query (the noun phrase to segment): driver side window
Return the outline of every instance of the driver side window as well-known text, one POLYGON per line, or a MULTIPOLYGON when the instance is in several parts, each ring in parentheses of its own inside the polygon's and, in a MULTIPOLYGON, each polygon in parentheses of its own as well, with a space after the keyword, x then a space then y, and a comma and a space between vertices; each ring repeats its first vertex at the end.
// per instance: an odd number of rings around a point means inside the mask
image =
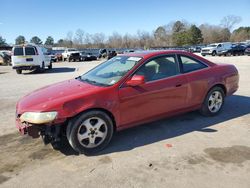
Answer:
POLYGON ((134 74, 138 75, 142 75, 145 77, 145 81, 148 82, 156 80, 158 80, 173 76, 179 74, 177 63, 174 55, 168 55, 170 56, 159 57, 152 60, 148 62, 138 69, 136 73, 134 74))

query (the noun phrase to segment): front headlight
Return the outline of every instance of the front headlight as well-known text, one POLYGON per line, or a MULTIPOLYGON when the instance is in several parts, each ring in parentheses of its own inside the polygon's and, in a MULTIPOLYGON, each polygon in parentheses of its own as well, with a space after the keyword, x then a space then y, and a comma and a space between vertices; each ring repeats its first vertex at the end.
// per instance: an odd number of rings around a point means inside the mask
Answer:
POLYGON ((24 112, 26 113, 22 114, 20 118, 21 122, 25 122, 37 124, 42 124, 52 122, 54 119, 55 121, 56 115, 57 117, 57 112, 24 112))

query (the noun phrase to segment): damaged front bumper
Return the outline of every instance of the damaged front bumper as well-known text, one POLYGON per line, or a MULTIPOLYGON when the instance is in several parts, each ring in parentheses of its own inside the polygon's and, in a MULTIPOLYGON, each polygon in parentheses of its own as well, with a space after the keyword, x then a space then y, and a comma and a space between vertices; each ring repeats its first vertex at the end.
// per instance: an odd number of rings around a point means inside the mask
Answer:
POLYGON ((16 121, 16 126, 20 133, 23 135, 27 134, 33 138, 37 138, 41 135, 39 134, 41 130, 39 126, 39 125, 30 124, 25 122, 22 123, 18 118, 16 121))
POLYGON ((46 136, 52 139, 56 140, 62 136, 62 131, 64 131, 65 126, 65 123, 51 124, 32 124, 25 122, 21 122, 20 119, 16 119, 16 126, 19 131, 22 135, 26 135, 26 134, 32 137, 33 138, 39 138, 40 136, 44 137, 46 136))

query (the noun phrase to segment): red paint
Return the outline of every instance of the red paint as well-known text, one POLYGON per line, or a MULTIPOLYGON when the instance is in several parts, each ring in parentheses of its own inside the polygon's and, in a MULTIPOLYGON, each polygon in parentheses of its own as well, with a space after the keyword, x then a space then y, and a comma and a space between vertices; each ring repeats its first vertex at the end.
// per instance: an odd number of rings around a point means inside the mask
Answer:
POLYGON ((156 52, 125 54, 127 56, 139 56, 144 58, 115 85, 108 87, 95 86, 73 79, 48 86, 35 91, 27 95, 20 100, 17 105, 17 114, 21 115, 25 112, 35 111, 37 112, 58 111, 58 116, 53 124, 61 123, 70 118, 84 111, 96 108, 108 111, 112 114, 116 122, 117 130, 119 130, 161 118, 193 110, 199 109, 207 93, 214 85, 219 84, 223 85, 226 89, 226 94, 231 96, 238 88, 238 80, 239 82, 238 72, 234 66, 225 64, 218 65, 203 58, 190 53, 179 51, 154 51, 156 52), (207 64, 208 68, 184 74, 180 74, 172 77, 154 81, 148 83, 144 83, 143 76, 135 77, 133 83, 137 82, 140 84, 134 87, 128 86, 131 81, 131 74, 140 66, 152 57, 165 54, 182 54, 193 57, 207 64))
POLYGON ((168 148, 171 148, 172 146, 172 144, 166 144, 164 145, 168 148))

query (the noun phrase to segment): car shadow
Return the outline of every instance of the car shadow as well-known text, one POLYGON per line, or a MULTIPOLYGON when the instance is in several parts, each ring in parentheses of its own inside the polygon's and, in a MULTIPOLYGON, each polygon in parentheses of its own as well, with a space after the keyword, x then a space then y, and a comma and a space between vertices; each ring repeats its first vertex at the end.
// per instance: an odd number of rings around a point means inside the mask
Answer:
MULTIPOLYGON (((119 132, 116 133, 108 147, 96 155, 102 155, 111 153, 116 152, 128 151, 133 149, 139 147, 165 140, 179 136, 196 131, 204 132, 208 134, 219 131, 219 130, 213 128, 214 125, 243 116, 250 113, 250 97, 235 95, 226 98, 224 107, 220 114, 216 116, 212 117, 205 117, 200 115, 197 111, 191 112, 173 117, 142 125, 119 132)), ((66 155, 72 155, 76 154, 69 145, 66 146, 60 151, 66 155)))
POLYGON ((57 68, 53 68, 49 70, 47 69, 43 72, 42 72, 38 70, 36 70, 22 73, 25 75, 34 74, 47 74, 58 73, 62 73, 73 72, 77 69, 73 68, 67 67, 55 67, 57 68))

